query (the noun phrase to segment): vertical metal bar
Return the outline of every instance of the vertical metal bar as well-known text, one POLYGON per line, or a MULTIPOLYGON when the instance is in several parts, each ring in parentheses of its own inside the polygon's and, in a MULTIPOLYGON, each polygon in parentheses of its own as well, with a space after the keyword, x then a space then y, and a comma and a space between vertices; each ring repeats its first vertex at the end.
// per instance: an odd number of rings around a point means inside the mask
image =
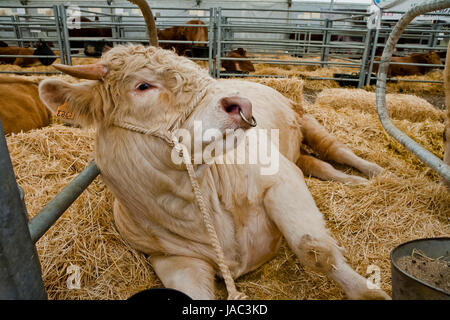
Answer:
POLYGON ((65 49, 63 43, 61 27, 61 23, 60 19, 59 10, 57 5, 54 5, 53 8, 54 18, 56 29, 56 33, 60 54, 60 59, 62 64, 67 64, 66 62, 66 58, 65 49))
POLYGON ((48 299, 44 286, 41 273, 41 268, 36 248, 33 244, 29 233, 25 207, 21 199, 14 173, 1 123, 0 120, 0 299, 48 299))
POLYGON ((220 78, 221 57, 221 44, 222 38, 221 40, 222 32, 222 15, 221 8, 219 7, 216 12, 217 12, 217 34, 216 45, 217 43, 216 50, 216 78, 220 78))
POLYGON ((363 54, 361 62, 360 75, 359 79, 358 88, 362 88, 364 85, 366 77, 366 72, 367 59, 370 46, 370 42, 372 37, 372 30, 368 29, 366 33, 365 40, 365 42, 363 54))
POLYGON ((66 54, 66 64, 68 65, 72 65, 71 52, 71 51, 68 28, 67 24, 67 20, 66 9, 64 4, 60 4, 59 6, 59 10, 61 25, 63 43, 65 48, 66 54))
MULTIPOLYGON (((112 37, 116 39, 120 37, 120 30, 118 25, 116 24, 111 28, 112 32, 112 37)), ((115 19, 117 18, 113 15, 111 15, 110 18, 111 22, 114 23, 119 22, 115 19)), ((114 41, 113 44, 113 46, 117 46, 118 44, 118 42, 114 41)))
POLYGON ((209 73, 213 78, 215 75, 215 71, 213 61, 213 55, 214 51, 213 48, 215 41, 215 8, 210 8, 209 13, 209 20, 208 41, 209 50, 208 59, 208 67, 209 73))
MULTIPOLYGON (((331 39, 331 32, 327 29, 332 27, 332 21, 327 18, 326 20, 325 27, 326 28, 323 35, 323 39, 322 43, 324 46, 322 47, 321 62, 326 62, 328 61, 329 49, 327 46, 329 43, 331 39)), ((321 63, 321 67, 323 68, 324 67, 328 65, 325 63, 321 63)))
POLYGON ((368 70, 368 74, 366 80, 366 85, 370 85, 371 75, 372 73, 374 60, 378 42, 379 32, 379 28, 376 28, 372 49, 371 53, 369 66, 368 70))
MULTIPOLYGON (((14 28, 15 34, 18 40, 23 38, 20 25, 14 24, 14 28)), ((20 17, 17 15, 14 15, 12 18, 11 16, 12 22, 19 23, 20 21, 20 17)), ((23 41, 19 40, 17 42, 18 46, 23 47, 24 45, 23 41)))
POLYGON ((438 32, 436 31, 441 30, 442 25, 438 23, 434 23, 436 24, 433 24, 432 30, 437 32, 432 32, 431 34, 431 38, 429 44, 430 47, 436 47, 437 45, 438 37, 439 39, 438 32))

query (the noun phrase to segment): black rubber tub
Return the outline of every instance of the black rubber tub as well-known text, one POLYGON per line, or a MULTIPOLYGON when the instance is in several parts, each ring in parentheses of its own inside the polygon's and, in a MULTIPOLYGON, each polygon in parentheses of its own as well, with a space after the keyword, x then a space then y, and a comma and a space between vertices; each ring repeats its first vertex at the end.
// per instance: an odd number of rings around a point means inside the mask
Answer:
POLYGON ((411 255, 414 249, 422 251, 427 257, 434 259, 439 258, 450 263, 450 237, 444 237, 442 238, 435 238, 419 239, 404 243, 393 249, 390 256, 391 260, 392 286, 392 298, 395 300, 450 300, 450 293, 447 292, 430 284, 416 278, 400 268, 396 263, 399 258, 406 256, 411 255))

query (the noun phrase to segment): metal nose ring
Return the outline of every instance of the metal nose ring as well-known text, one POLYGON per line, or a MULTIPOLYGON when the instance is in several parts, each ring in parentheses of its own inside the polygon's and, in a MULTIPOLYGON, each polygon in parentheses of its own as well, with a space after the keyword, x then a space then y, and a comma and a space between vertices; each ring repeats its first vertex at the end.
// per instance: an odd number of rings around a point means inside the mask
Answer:
POLYGON ((239 113, 243 121, 252 127, 256 127, 257 123, 254 117, 252 115, 251 122, 248 120, 247 120, 243 113, 241 109, 240 108, 239 113))

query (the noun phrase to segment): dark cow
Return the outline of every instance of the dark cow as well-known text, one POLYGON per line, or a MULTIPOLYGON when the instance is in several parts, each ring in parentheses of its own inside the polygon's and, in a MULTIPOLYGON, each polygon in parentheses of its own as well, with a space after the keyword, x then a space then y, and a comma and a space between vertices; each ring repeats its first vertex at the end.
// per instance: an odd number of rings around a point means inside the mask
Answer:
MULTIPOLYGON (((408 56, 402 57, 392 57, 390 62, 406 63, 429 64, 442 64, 441 60, 438 54, 433 51, 426 53, 414 53, 408 56)), ((387 76, 391 77, 394 76, 417 75, 421 74, 425 74, 436 67, 430 66, 424 66, 404 65, 390 64, 388 70, 387 76)), ((378 72, 379 64, 374 62, 373 67, 373 72, 376 73, 378 72)), ((378 61, 381 59, 377 57, 374 61, 378 61)))
POLYGON ((40 55, 45 56, 52 56, 47 58, 41 57, 43 58, 38 58, 41 63, 46 66, 50 65, 56 60, 56 56, 54 52, 51 49, 48 44, 42 41, 39 41, 35 50, 34 51, 33 55, 38 56, 40 55))
MULTIPOLYGON (((112 47, 112 43, 106 41, 103 39, 98 41, 94 41, 70 40, 70 46, 72 49, 77 48, 75 49, 83 48, 85 55, 97 57, 101 55, 106 46, 112 47)), ((73 29, 69 29, 69 37, 92 38, 112 38, 112 27, 86 27, 88 28, 73 29)), ((90 19, 81 15, 80 22, 84 23, 91 22, 95 22, 90 19)), ((95 17, 95 21, 99 21, 98 17, 95 17)))
MULTIPOLYGON (((236 72, 245 73, 254 72, 255 70, 253 63, 251 61, 229 60, 223 60, 222 63, 222 67, 228 72, 236 72)), ((247 58, 246 51, 242 48, 238 48, 227 53, 225 57, 238 58, 247 58)))
POLYGON ((39 41, 36 49, 11 46, 1 47, 0 45, 0 63, 5 64, 11 64, 23 67, 29 66, 35 63, 39 62, 42 64, 47 66, 52 64, 56 60, 56 56, 55 54, 48 45, 48 44, 43 41, 39 41), (1 57, 3 55, 26 55, 31 57, 1 57), (51 56, 53 57, 44 58, 46 57, 36 58, 31 56, 45 56, 43 55, 51 56))

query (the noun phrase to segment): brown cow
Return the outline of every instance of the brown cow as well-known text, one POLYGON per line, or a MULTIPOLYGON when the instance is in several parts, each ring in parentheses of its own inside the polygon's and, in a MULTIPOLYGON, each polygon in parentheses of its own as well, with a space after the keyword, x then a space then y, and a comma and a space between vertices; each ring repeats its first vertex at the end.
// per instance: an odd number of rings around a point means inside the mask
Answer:
MULTIPOLYGON (((161 30, 157 29, 158 39, 161 40, 188 41, 208 41, 208 31, 207 27, 197 27, 179 26, 175 26, 165 29, 161 30)), ((193 45, 188 43, 161 43, 161 47, 165 49, 174 49, 178 55, 187 55, 192 54, 192 49, 193 45)), ((185 23, 187 24, 196 25, 205 25, 205 23, 200 20, 191 20, 185 23)), ((207 45, 199 43, 194 45, 198 46, 203 47, 207 45)))
MULTIPOLYGON (((390 61, 393 62, 406 63, 429 64, 442 64, 439 55, 435 51, 431 51, 427 53, 414 53, 408 56, 402 57, 392 57, 390 61)), ((425 74, 436 67, 419 66, 409 65, 404 65, 390 64, 388 70, 387 77, 397 76, 401 76, 412 75, 425 74)), ((374 62, 373 68, 373 72, 376 73, 378 72, 379 64, 374 62)), ((375 60, 378 61, 381 59, 377 57, 375 60)))
MULTIPOLYGON (((250 61, 228 60, 223 60, 222 63, 222 67, 227 71, 235 72, 235 71, 247 73, 255 71, 254 64, 250 61)), ((246 51, 242 48, 238 48, 227 53, 225 57, 240 58, 247 58, 246 51)))
MULTIPOLYGON (((71 49, 76 49, 83 48, 85 55, 89 56, 100 57, 106 46, 107 47, 112 47, 112 42, 107 42, 103 39, 102 40, 96 41, 70 40, 70 45, 71 49)), ((77 29, 69 29, 69 37, 89 38, 112 38, 112 27, 102 27, 94 26, 92 27, 83 28, 77 29)), ((84 23, 95 22, 90 19, 84 16, 80 16, 80 23, 84 23)), ((97 16, 94 18, 97 23, 99 19, 97 16)))
POLYGON ((41 101, 39 97, 38 88, 38 84, 30 81, 9 76, 2 76, 0 79, 0 116, 5 134, 16 133, 46 126, 50 124, 51 114, 41 101))
POLYGON ((0 46, 0 63, 5 64, 11 64, 16 65, 22 67, 26 67, 36 63, 40 63, 47 66, 52 64, 56 59, 56 57, 44 58, 36 58, 31 56, 36 55, 42 55, 55 56, 55 54, 45 42, 39 41, 36 49, 19 47, 15 46, 8 46, 4 47, 0 46), (2 55, 26 55, 31 57, 2 57, 2 55))

